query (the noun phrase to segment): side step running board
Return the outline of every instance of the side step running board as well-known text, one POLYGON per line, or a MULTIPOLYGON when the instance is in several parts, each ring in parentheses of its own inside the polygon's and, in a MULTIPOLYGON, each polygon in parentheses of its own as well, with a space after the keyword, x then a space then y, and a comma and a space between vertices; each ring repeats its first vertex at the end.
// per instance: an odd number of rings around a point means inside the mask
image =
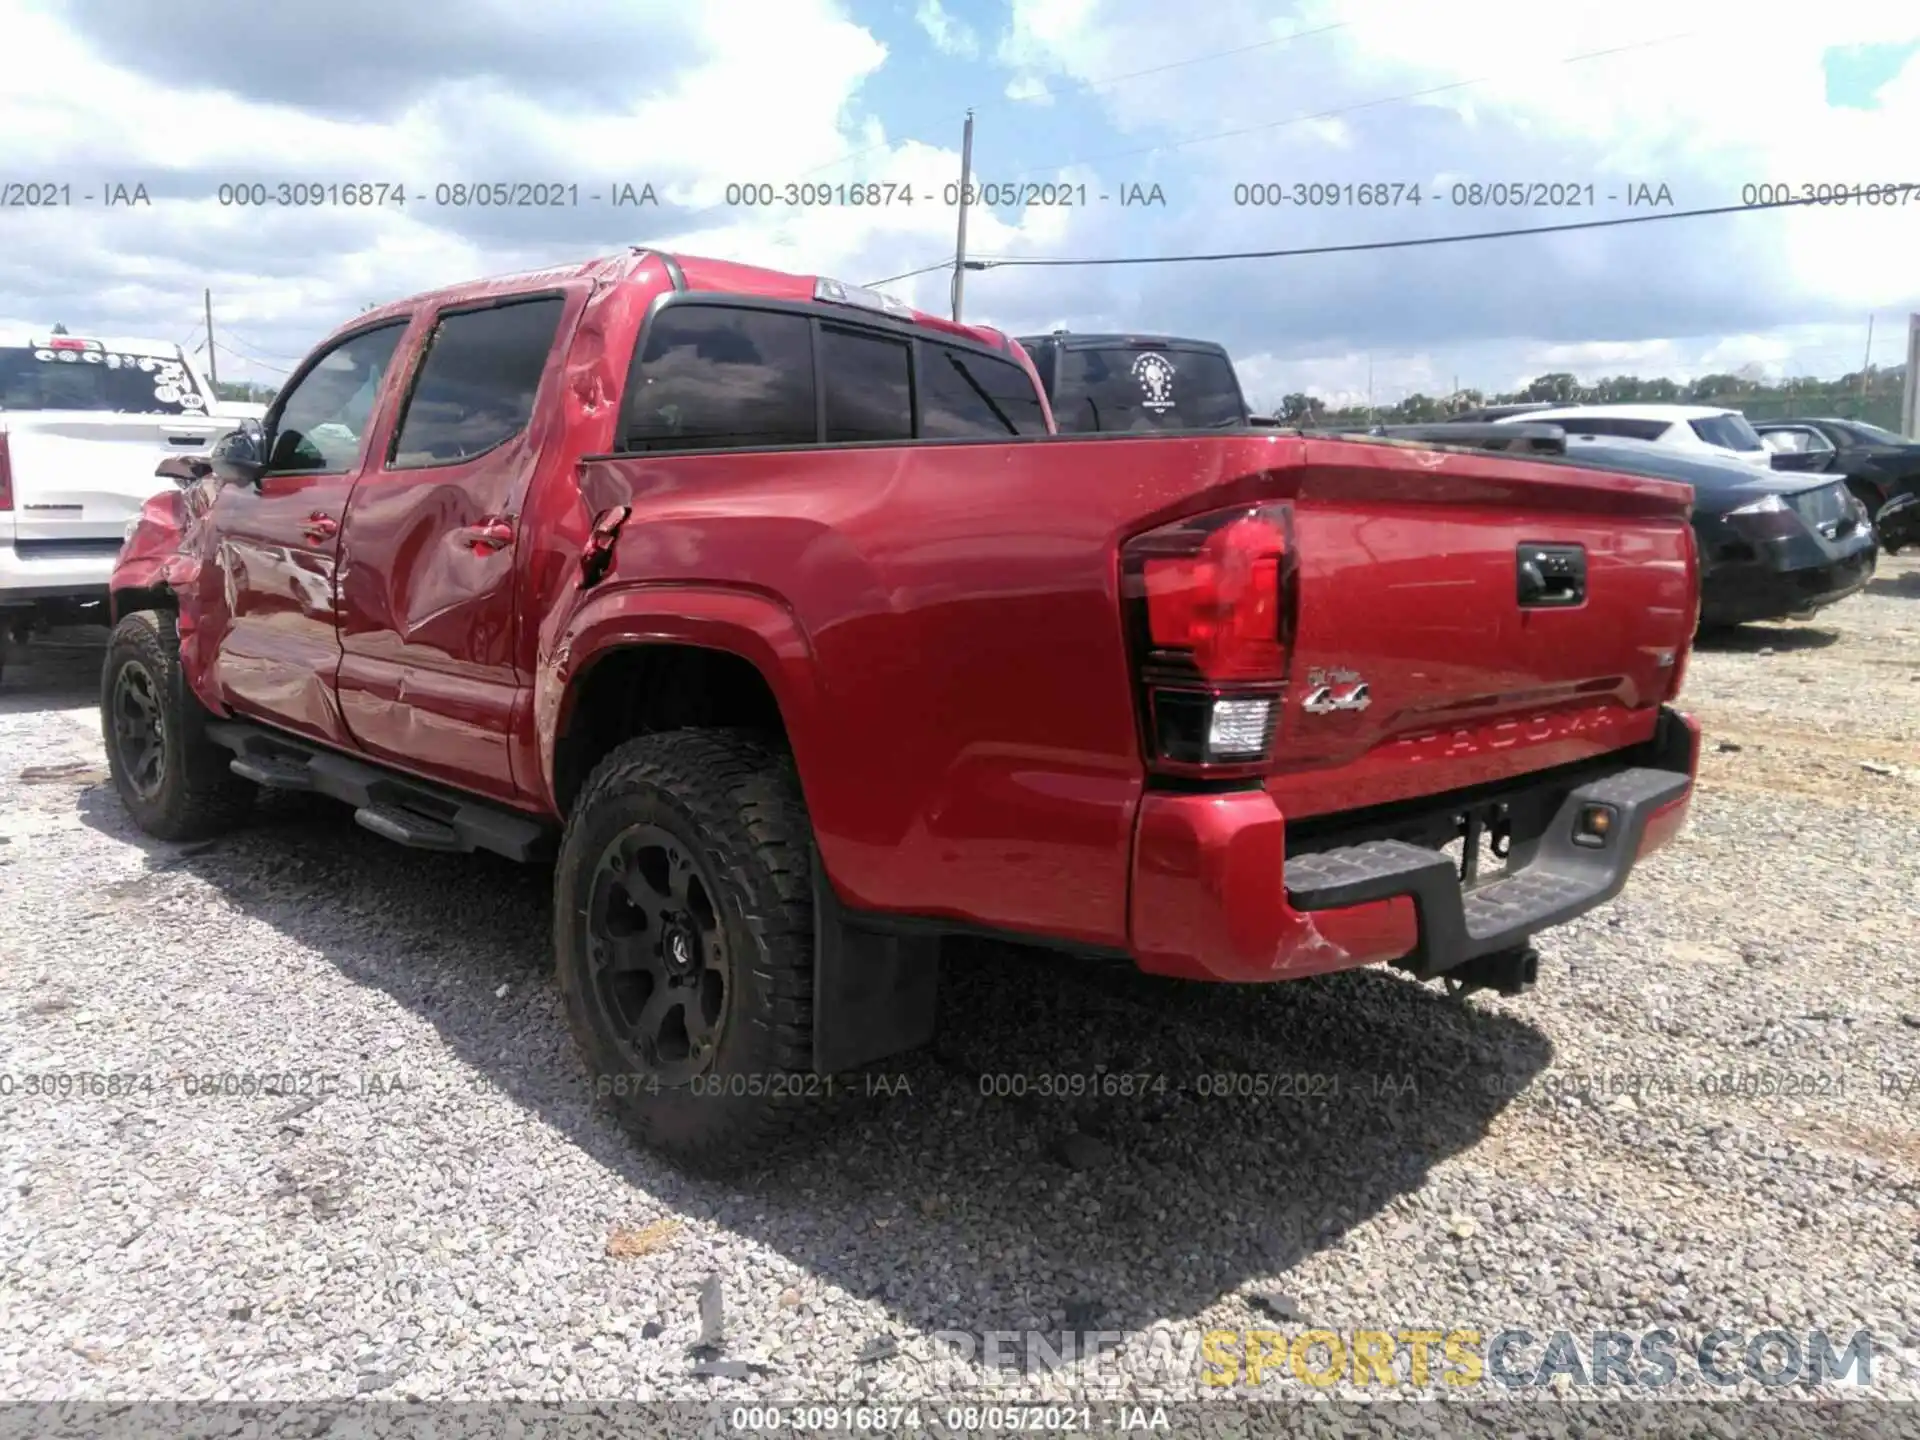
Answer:
POLYGON ((545 859, 553 854, 554 828, 530 817, 258 725, 231 721, 210 721, 205 728, 208 737, 236 753, 230 767, 234 773, 266 788, 317 793, 355 807, 357 823, 377 835, 414 848, 461 852, 485 850, 523 863, 545 859))
POLYGON ((1646 822, 1653 812, 1686 794, 1691 782, 1685 773, 1636 766, 1595 780, 1569 792, 1545 831, 1525 849, 1516 844, 1508 873, 1463 893, 1454 860, 1445 852, 1397 840, 1380 840, 1287 858, 1284 877, 1290 905, 1301 911, 1333 909, 1405 896, 1413 901, 1418 917, 1419 943, 1410 960, 1414 975, 1426 980, 1482 956, 1521 945, 1536 932, 1582 914, 1619 893, 1635 861, 1646 822), (1608 812, 1605 834, 1574 839, 1582 814, 1597 807, 1608 812))

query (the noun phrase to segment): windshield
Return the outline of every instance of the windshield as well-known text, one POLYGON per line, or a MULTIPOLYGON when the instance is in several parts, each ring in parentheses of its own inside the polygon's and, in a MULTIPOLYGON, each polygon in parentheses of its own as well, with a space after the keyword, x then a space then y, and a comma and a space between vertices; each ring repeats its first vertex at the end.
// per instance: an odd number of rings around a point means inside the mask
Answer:
POLYGON ((1246 415, 1234 372, 1224 354, 1186 349, 1068 348, 1062 352, 1054 404, 1057 428, 1064 432, 1121 431, 1221 428, 1245 424, 1246 415))
POLYGON ((97 349, 57 349, 0 346, 0 411, 62 410, 173 415, 206 415, 206 400, 180 360, 97 349))
POLYGON ((1708 444, 1726 449, 1745 452, 1762 451, 1765 447, 1758 433, 1744 417, 1735 412, 1691 420, 1690 426, 1698 438, 1708 444))

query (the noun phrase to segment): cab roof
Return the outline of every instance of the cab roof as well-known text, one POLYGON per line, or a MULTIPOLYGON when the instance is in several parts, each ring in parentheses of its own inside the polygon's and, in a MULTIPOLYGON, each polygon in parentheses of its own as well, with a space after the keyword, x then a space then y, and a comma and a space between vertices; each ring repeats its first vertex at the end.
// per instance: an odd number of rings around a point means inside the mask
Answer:
MULTIPOLYGON (((658 280, 661 272, 688 291, 814 302, 818 281, 832 277, 793 273, 719 259, 675 254, 637 246, 621 252, 563 266, 478 279, 407 297, 353 317, 353 327, 408 313, 423 304, 436 306, 489 299, 588 279, 613 284, 658 280)), ((965 338, 1011 354, 1010 337, 993 327, 966 325, 902 305, 894 317, 917 326, 965 338)), ((821 306, 835 309, 834 302, 822 301, 821 306)), ((848 289, 861 292, 865 287, 848 285, 848 289)))

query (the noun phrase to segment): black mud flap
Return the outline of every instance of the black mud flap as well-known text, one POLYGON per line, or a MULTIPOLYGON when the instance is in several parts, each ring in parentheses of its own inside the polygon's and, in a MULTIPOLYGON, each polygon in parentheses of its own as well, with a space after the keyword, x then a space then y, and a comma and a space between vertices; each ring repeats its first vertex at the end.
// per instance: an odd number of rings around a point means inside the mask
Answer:
POLYGON ((813 1036, 814 1070, 823 1075, 843 1073, 930 1043, 935 1033, 940 937, 862 924, 840 902, 816 854, 813 869, 815 927, 813 1036))

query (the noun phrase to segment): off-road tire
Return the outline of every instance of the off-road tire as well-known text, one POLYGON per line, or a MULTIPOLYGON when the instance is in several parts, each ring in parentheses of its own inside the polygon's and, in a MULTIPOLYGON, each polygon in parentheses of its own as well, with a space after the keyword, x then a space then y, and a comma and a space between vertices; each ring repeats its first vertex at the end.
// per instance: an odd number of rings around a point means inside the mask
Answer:
POLYGON ((819 1114, 827 1086, 812 1074, 813 975, 812 834, 797 775, 787 752, 750 731, 683 729, 642 736, 616 747, 593 771, 568 816, 555 871, 554 940, 558 980, 569 1022, 592 1078, 595 1093, 635 1139, 691 1172, 719 1175, 737 1171, 782 1150, 819 1114), (588 915, 596 870, 618 835, 640 825, 657 827, 682 843, 710 878, 717 921, 724 931, 729 970, 718 1038, 708 1071, 686 1084, 667 1086, 624 1051, 613 1018, 595 997, 594 929, 588 915))
POLYGON ((209 715, 185 682, 179 659, 179 641, 172 613, 138 610, 119 620, 109 637, 101 684, 102 730, 111 778, 128 812, 143 831, 165 841, 206 839, 235 827, 246 817, 258 788, 230 772, 231 752, 208 739, 203 730, 209 715), (150 681, 163 716, 162 767, 156 790, 144 796, 132 777, 115 726, 116 685, 128 666, 138 666, 150 681))

